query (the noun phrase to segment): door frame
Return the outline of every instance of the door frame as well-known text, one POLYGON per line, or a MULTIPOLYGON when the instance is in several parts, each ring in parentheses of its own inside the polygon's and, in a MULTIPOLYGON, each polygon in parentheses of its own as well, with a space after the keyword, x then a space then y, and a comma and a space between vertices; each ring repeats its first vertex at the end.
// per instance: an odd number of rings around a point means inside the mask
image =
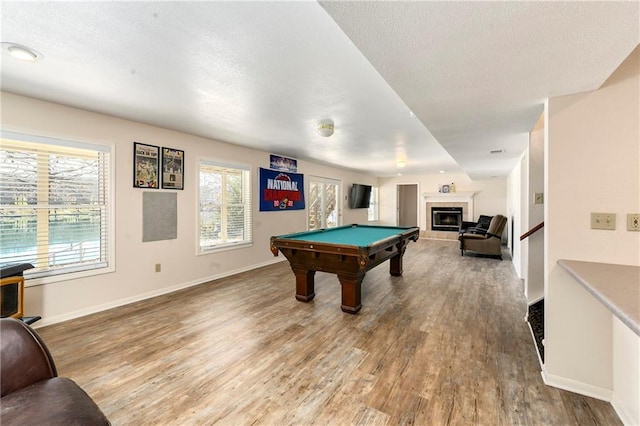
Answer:
POLYGON ((421 208, 420 205, 420 186, 419 182, 405 182, 401 183, 396 183, 396 216, 395 220, 396 226, 399 226, 400 220, 400 186, 410 186, 412 185, 416 187, 416 226, 420 227, 421 218, 420 213, 421 208))
MULTIPOLYGON (((343 190, 342 187, 342 180, 317 176, 310 175, 308 180, 307 189, 307 199, 310 206, 311 201, 310 197, 311 189, 311 182, 334 185, 338 186, 337 187, 336 201, 337 217, 337 226, 342 226, 342 204, 341 199, 343 190)), ((307 218, 306 220, 307 230, 309 230, 309 212, 307 208, 307 218)))

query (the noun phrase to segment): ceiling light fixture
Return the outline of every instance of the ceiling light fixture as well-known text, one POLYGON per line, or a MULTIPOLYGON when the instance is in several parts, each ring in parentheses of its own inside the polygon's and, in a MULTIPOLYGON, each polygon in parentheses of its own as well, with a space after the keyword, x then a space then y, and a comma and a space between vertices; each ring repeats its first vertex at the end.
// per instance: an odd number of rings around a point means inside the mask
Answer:
POLYGON ((317 130, 320 135, 324 137, 330 137, 334 132, 334 124, 333 120, 329 119, 324 119, 318 122, 317 130))
POLYGON ((396 164, 398 168, 404 168, 406 165, 406 161, 404 160, 398 160, 396 164))
POLYGON ((445 172, 445 170, 440 170, 439 173, 444 174, 445 172))
POLYGON ((39 60, 43 59, 44 56, 40 53, 28 47, 14 43, 3 42, 1 43, 2 50, 6 52, 13 57, 20 60, 30 62, 35 62, 39 60))

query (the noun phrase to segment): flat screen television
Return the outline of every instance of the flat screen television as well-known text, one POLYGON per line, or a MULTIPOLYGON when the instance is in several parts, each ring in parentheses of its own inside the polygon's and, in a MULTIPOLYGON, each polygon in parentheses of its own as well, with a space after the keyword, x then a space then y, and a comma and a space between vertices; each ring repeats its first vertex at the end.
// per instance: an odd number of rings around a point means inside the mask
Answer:
POLYGON ((351 188, 349 200, 349 207, 352 209, 369 208, 370 197, 372 188, 370 185, 353 184, 351 188))

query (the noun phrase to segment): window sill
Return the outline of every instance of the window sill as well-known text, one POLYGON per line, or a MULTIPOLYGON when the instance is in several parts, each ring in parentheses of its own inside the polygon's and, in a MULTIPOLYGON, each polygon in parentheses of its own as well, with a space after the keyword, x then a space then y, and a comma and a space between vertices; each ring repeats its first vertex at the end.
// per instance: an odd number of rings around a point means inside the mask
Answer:
POLYGON ((30 274, 27 272, 24 273, 25 281, 25 288, 72 280, 89 277, 115 272, 115 266, 105 266, 74 272, 44 273, 39 274, 35 273, 30 274))
POLYGON ((234 250, 238 249, 252 247, 254 242, 238 242, 236 243, 231 243, 221 244, 217 246, 206 248, 204 249, 200 248, 197 254, 198 256, 211 254, 226 251, 234 250))

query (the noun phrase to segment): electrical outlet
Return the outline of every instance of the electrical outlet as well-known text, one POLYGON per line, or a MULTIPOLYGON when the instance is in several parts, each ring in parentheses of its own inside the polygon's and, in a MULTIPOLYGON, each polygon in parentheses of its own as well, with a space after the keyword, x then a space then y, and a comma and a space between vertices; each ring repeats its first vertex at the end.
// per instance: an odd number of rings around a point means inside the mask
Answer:
POLYGON ((155 272, 161 272, 161 264, 159 263, 157 264, 155 264, 155 272))
POLYGON ((615 230, 616 226, 616 213, 591 213, 591 229, 610 230, 615 230))
POLYGON ((640 213, 631 213, 627 214, 627 230, 630 231, 640 231, 640 213))

